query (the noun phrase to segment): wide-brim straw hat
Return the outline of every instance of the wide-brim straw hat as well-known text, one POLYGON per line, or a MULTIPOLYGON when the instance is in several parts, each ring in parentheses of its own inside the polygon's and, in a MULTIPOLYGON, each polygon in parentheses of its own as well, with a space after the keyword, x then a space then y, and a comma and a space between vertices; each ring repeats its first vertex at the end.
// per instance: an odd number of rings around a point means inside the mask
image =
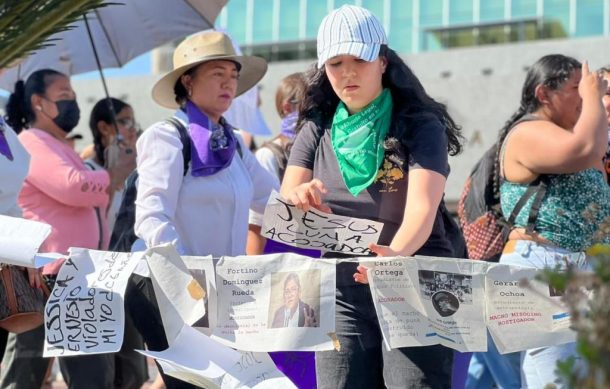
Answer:
POLYGON ((173 69, 156 82, 152 89, 152 98, 160 105, 167 108, 175 109, 179 107, 175 99, 174 86, 181 76, 190 69, 208 61, 219 60, 228 60, 240 64, 239 78, 235 97, 239 96, 257 84, 267 71, 267 62, 262 57, 237 55, 229 37, 222 32, 210 31, 191 36, 178 45, 174 52, 173 59, 173 69))

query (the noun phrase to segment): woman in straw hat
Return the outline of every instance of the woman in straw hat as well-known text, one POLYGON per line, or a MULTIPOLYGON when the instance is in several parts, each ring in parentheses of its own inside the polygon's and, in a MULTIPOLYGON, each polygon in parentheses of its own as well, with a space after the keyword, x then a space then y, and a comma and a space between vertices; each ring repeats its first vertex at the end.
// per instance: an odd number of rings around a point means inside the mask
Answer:
MULTIPOLYGON (((309 74, 308 85, 300 111, 299 132, 292 149, 282 185, 281 194, 301 209, 308 210, 312 207, 331 210, 335 214, 367 218, 385 223, 378 245, 370 245, 371 253, 380 256, 408 256, 416 254, 451 257, 453 250, 445 232, 441 211, 443 192, 449 170, 448 152, 454 154, 461 150, 460 131, 443 106, 429 97, 416 77, 394 51, 388 48, 386 35, 379 20, 367 10, 356 6, 345 5, 326 16, 319 27, 317 44, 318 64, 309 74)), ((355 263, 344 262, 337 265, 336 329, 341 351, 316 352, 317 388, 420 388, 424 387, 445 388, 451 385, 452 351, 441 346, 416 347, 387 350, 383 347, 379 323, 373 304, 364 269, 355 263)))
MULTIPOLYGON (((137 142, 138 168, 139 175, 136 205, 135 232, 145 246, 150 247, 171 242, 182 255, 236 256, 245 254, 250 208, 262 215, 271 190, 279 187, 278 180, 263 169, 223 117, 235 97, 253 87, 265 75, 267 64, 263 58, 236 55, 229 37, 221 32, 210 31, 189 37, 176 48, 173 59, 174 69, 159 80, 152 89, 153 100, 167 108, 179 108, 187 115, 191 147, 191 155, 186 171, 182 151, 183 145, 177 128, 169 122, 156 123, 145 131, 137 142)), ((137 304, 137 300, 128 301, 135 322, 150 350, 163 350, 168 346, 159 317, 158 309, 154 306, 154 293, 142 282, 137 282, 139 288, 147 288, 143 293, 153 297, 148 307, 137 304)), ((167 388, 194 387, 183 382, 164 376, 167 388)))

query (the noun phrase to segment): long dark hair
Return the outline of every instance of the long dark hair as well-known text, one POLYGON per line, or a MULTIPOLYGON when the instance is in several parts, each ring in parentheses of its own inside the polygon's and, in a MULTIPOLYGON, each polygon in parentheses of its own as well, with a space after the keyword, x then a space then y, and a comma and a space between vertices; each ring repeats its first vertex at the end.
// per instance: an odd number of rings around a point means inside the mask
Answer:
MULTIPOLYGON (((400 147, 407 149, 407 141, 411 135, 410 128, 431 119, 437 119, 444 125, 448 139, 448 155, 456 155, 462 151, 462 139, 461 130, 448 113, 445 105, 436 101, 427 94, 424 88, 413 72, 397 54, 397 53, 385 45, 381 45, 379 56, 387 58, 387 66, 382 78, 382 85, 391 91, 394 103, 393 121, 396 125, 391 126, 389 137, 385 144, 386 149, 399 152, 400 147)), ((325 128, 331 121, 340 99, 334 92, 323 67, 319 69, 315 66, 307 74, 308 83, 300 110, 300 118, 297 126, 299 130, 306 121, 314 121, 320 128, 325 128)))
POLYGON ((22 80, 17 81, 14 88, 14 92, 10 95, 5 108, 6 113, 5 118, 6 122, 11 126, 16 133, 20 133, 23 129, 28 128, 35 118, 35 114, 32 108, 31 101, 31 97, 35 94, 44 96, 48 87, 58 76, 67 77, 63 73, 50 69, 42 69, 32 73, 28 78, 26 82, 22 80))
POLYGON ((110 98, 104 98, 98 101, 94 106, 91 112, 89 122, 89 127, 93 136, 95 155, 96 153, 96 159, 103 165, 105 164, 103 136, 98 127, 98 122, 102 121, 110 125, 114 122, 112 117, 113 113, 118 114, 125 108, 130 106, 130 105, 118 99, 110 97, 110 98), (112 106, 113 112, 110 110, 109 99, 112 106))
POLYGON ((520 118, 526 115, 534 112, 539 109, 541 105, 540 101, 536 97, 535 92, 537 85, 543 85, 552 90, 560 89, 568 79, 572 76, 573 72, 581 68, 581 64, 577 59, 559 54, 553 54, 544 56, 531 66, 528 71, 522 88, 520 105, 516 112, 512 115, 499 132, 498 140, 496 144, 496 156, 494 162, 494 198, 499 199, 500 173, 500 155, 503 143, 510 130, 520 118))

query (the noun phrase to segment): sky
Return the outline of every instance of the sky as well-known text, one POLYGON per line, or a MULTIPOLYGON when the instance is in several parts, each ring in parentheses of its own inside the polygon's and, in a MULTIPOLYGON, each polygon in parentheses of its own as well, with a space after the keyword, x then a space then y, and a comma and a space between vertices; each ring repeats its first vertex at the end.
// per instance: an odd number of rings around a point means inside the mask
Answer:
MULTIPOLYGON (((121 68, 104 69, 103 73, 106 78, 115 77, 119 77, 151 74, 152 69, 151 60, 151 52, 148 52, 133 59, 121 68)), ((93 79, 99 79, 99 71, 94 71, 72 76, 72 80, 93 79)))

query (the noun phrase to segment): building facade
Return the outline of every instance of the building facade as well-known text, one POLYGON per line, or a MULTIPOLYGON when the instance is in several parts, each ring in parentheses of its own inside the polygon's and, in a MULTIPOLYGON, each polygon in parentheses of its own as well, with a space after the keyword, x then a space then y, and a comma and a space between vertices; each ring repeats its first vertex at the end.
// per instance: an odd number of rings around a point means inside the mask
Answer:
POLYGON ((572 38, 610 35, 610 0, 230 0, 219 17, 216 24, 230 33, 243 46, 245 53, 260 55, 271 61, 315 58, 315 40, 319 23, 328 12, 345 4, 355 4, 369 9, 380 18, 388 34, 390 46, 402 54, 444 50, 449 48, 561 38, 572 38))

